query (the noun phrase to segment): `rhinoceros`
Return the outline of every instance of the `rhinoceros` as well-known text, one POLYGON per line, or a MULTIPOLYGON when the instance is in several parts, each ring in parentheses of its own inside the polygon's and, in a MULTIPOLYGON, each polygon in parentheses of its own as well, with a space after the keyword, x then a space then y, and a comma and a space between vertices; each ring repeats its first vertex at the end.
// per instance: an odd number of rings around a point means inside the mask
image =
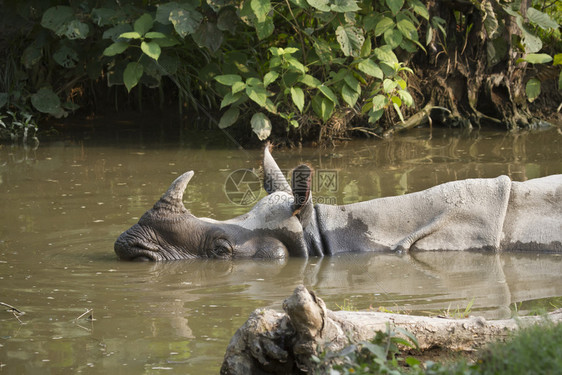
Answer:
POLYGON ((126 260, 157 261, 202 258, 258 258, 281 259, 288 257, 330 256, 346 252, 392 252, 454 250, 562 252, 562 175, 553 175, 521 182, 512 181, 507 177, 469 179, 449 182, 418 192, 344 205, 313 204, 310 189, 312 169, 304 164, 296 167, 290 185, 270 153, 270 146, 265 146, 263 162, 265 196, 246 214, 224 221, 195 217, 182 203, 183 194, 194 172, 190 171, 179 176, 154 206, 143 215, 137 223, 118 237, 113 248, 119 257, 126 260))

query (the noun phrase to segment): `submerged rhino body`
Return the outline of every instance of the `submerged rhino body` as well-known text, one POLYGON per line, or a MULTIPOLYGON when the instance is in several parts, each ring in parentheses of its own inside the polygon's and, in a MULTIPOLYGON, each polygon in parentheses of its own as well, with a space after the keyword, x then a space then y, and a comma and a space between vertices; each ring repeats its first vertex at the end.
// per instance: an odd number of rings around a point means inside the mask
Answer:
POLYGON ((246 214, 224 221, 195 217, 184 206, 182 197, 193 172, 187 172, 177 178, 153 208, 146 212, 136 224, 122 234, 115 243, 115 251, 121 259, 154 261, 199 258, 284 258, 290 256, 306 257, 332 255, 344 252, 436 250, 532 251, 547 252, 562 252, 562 174, 518 182, 511 181, 506 175, 490 179, 470 179, 445 183, 420 192, 339 206, 313 204, 310 193, 312 171, 306 164, 296 167, 290 186, 266 146, 264 152, 264 187, 269 194, 262 199, 246 214))

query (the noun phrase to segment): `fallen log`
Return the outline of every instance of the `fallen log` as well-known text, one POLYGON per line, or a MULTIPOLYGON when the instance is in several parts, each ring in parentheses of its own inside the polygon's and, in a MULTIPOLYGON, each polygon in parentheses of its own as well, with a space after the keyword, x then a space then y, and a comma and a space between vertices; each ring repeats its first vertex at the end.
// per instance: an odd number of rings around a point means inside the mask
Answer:
MULTIPOLYGON (((327 309, 324 301, 301 285, 294 292, 283 304, 284 314, 268 309, 255 310, 243 326, 238 329, 227 348, 220 374, 292 374, 311 371, 313 367, 311 356, 326 350, 331 351, 341 350, 350 343, 368 340, 374 337, 377 331, 385 331, 388 323, 406 330, 416 336, 421 351, 437 347, 457 351, 472 351, 491 341, 505 339, 511 331, 543 321, 544 317, 532 316, 501 320, 487 320, 481 317, 471 317, 464 319, 453 319, 438 317, 415 316, 380 312, 364 312, 332 311, 327 309)), ((548 320, 556 322, 562 321, 562 309, 548 314, 548 320)))

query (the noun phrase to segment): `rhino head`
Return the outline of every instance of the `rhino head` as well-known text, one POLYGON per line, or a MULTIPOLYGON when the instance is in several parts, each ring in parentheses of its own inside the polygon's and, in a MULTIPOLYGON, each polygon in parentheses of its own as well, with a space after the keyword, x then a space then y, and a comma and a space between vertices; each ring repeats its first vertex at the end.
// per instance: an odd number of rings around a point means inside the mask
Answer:
POLYGON ((155 261, 203 258, 268 258, 279 259, 291 256, 307 256, 308 252, 304 232, 304 228, 310 220, 313 209, 310 196, 310 182, 312 171, 307 165, 301 165, 294 170, 299 172, 300 179, 293 178, 293 187, 290 186, 271 155, 268 145, 264 151, 264 187, 269 194, 262 199, 246 214, 224 221, 195 217, 183 204, 183 194, 195 172, 189 171, 178 177, 155 205, 141 217, 137 223, 119 236, 114 245, 114 249, 119 258, 126 260, 155 261))

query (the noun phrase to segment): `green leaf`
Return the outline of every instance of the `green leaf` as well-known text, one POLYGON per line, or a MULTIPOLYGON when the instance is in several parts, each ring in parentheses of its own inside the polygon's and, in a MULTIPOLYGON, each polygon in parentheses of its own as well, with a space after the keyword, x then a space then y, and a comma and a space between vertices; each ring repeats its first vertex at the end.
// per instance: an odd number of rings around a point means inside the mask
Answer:
POLYGON ((142 41, 141 45, 141 49, 143 53, 157 61, 160 56, 161 52, 161 48, 160 47, 156 42, 152 41, 150 42, 142 41))
POLYGON ((271 17, 269 17, 263 22, 258 22, 254 25, 259 39, 262 40, 268 37, 273 33, 274 29, 274 25, 273 21, 271 17))
POLYGON ((291 56, 289 56, 285 58, 285 60, 293 70, 303 74, 308 70, 302 63, 295 58, 291 56))
POLYGON ((321 93, 327 98, 335 104, 338 104, 338 101, 336 96, 332 90, 328 87, 323 84, 321 84, 318 88, 321 93))
POLYGON ((558 90, 561 91, 562 91, 562 70, 559 75, 558 86, 558 90))
POLYGON ((312 7, 324 12, 328 12, 331 11, 330 5, 329 4, 329 0, 306 0, 309 5, 312 6, 312 7))
POLYGON ((74 19, 74 12, 72 8, 68 6, 56 6, 47 9, 43 14, 41 22, 41 26, 51 30, 58 34, 59 30, 72 20, 74 19))
POLYGON ((433 38, 433 28, 432 28, 428 26, 427 28, 426 37, 426 46, 428 45, 432 42, 433 38))
POLYGON ((381 35, 388 30, 394 28, 395 24, 394 20, 388 17, 384 17, 376 24, 375 29, 375 36, 378 36, 377 37, 381 35))
POLYGON ((493 66, 501 61, 507 55, 509 47, 505 39, 501 37, 492 40, 488 40, 486 46, 487 52, 488 66, 493 66))
POLYGON ((376 26, 384 16, 379 13, 371 12, 366 15, 365 15, 362 20, 362 24, 364 29, 368 34, 370 31, 374 31, 376 26))
POLYGON ((367 36, 362 46, 360 53, 360 57, 365 58, 369 57, 371 55, 372 51, 372 44, 370 35, 367 35, 367 36))
POLYGON ((356 27, 348 25, 342 26, 340 25, 336 30, 336 37, 341 49, 345 56, 351 56, 358 57, 360 54, 362 45, 365 39, 362 30, 356 27))
POLYGON ((42 57, 42 48, 38 47, 36 40, 26 47, 23 52, 21 57, 21 61, 26 68, 29 69, 34 65, 40 61, 42 57))
POLYGON ((59 98, 52 89, 48 88, 41 88, 39 91, 31 96, 31 102, 34 108, 40 112, 44 113, 53 114, 53 115, 59 113, 61 109, 61 103, 59 98))
POLYGON ((348 71, 346 75, 344 76, 344 80, 349 87, 351 89, 356 92, 360 94, 361 92, 361 87, 360 83, 355 77, 352 72, 348 71))
POLYGON ((421 363, 421 361, 413 357, 406 357, 405 361, 408 366, 410 367, 419 366, 421 363))
POLYGON ((562 53, 557 53, 559 54, 554 55, 553 61, 553 65, 562 65, 562 53))
POLYGON ((166 36, 165 38, 159 39, 161 38, 155 39, 152 41, 156 43, 162 48, 169 47, 177 45, 179 43, 174 37, 170 36, 166 36))
POLYGON ((485 16, 483 22, 489 39, 494 39, 498 37, 498 32, 499 24, 491 1, 482 1, 482 5, 485 16))
POLYGON ((109 46, 103 51, 103 55, 106 56, 114 56, 123 52, 128 48, 129 44, 125 42, 115 42, 109 46))
POLYGON ((523 43, 525 46, 525 53, 535 53, 540 51, 543 45, 541 39, 532 32, 523 22, 521 17, 517 17, 516 22, 522 32, 523 38, 523 43))
POLYGON ((265 22, 266 19, 271 9, 271 5, 270 0, 250 0, 250 5, 259 23, 260 22, 265 22))
POLYGON ((379 66, 373 61, 370 59, 365 59, 357 64, 357 68, 364 73, 381 80, 383 79, 383 73, 379 66))
POLYGON ((397 86, 398 85, 396 81, 392 80, 387 78, 388 79, 384 79, 383 84, 383 91, 386 93, 391 93, 397 86))
POLYGON ((265 74, 263 81, 264 83, 264 87, 266 87, 270 84, 274 82, 279 76, 279 75, 280 74, 275 71, 269 71, 269 72, 265 74))
POLYGON ((217 26, 219 30, 224 31, 228 31, 235 36, 237 23, 239 22, 239 18, 237 14, 235 9, 230 7, 226 7, 228 8, 223 8, 219 11, 219 15, 217 21, 217 26))
POLYGON ((408 39, 416 41, 418 40, 418 35, 416 27, 415 27, 411 21, 405 18, 402 18, 397 24, 397 28, 399 29, 402 34, 402 35, 408 39))
POLYGON ((263 141, 269 137, 272 128, 270 119, 264 114, 259 112, 252 116, 251 123, 252 129, 259 139, 263 141))
POLYGON ((164 34, 160 32, 148 32, 145 34, 145 38, 156 39, 163 39, 168 37, 164 34))
POLYGON ((118 18, 119 14, 116 10, 108 8, 97 8, 92 10, 91 14, 92 22, 98 26, 105 26, 112 25, 118 22, 118 18))
POLYGON ((392 102, 392 105, 395 110, 399 116, 401 122, 404 122, 404 118, 399 106, 394 102, 392 102))
POLYGON ((408 0, 409 5, 412 7, 413 11, 428 21, 429 19, 429 15, 428 11, 426 7, 421 1, 417 0, 408 0))
POLYGON ((160 23, 164 25, 171 24, 170 15, 171 12, 179 7, 179 4, 176 2, 168 2, 170 3, 158 4, 157 3, 157 8, 156 13, 155 20, 160 23))
POLYGON ((517 60, 517 63, 524 61, 534 64, 540 64, 547 63, 553 60, 553 59, 550 55, 546 54, 542 53, 544 54, 528 54, 524 57, 517 60))
POLYGON ((303 111, 305 102, 305 98, 304 93, 302 89, 298 87, 291 87, 290 91, 291 93, 291 97, 293 102, 297 107, 302 114, 303 111))
POLYGON ((187 5, 184 5, 172 10, 169 15, 169 19, 172 23, 177 33, 183 38, 196 32, 200 25, 202 21, 203 17, 201 13, 187 5))
POLYGON ((383 109, 388 105, 389 101, 389 99, 384 95, 379 94, 374 97, 372 101, 373 103, 373 111, 377 111, 383 109))
POLYGON ((529 7, 526 14, 529 21, 537 25, 541 28, 545 30, 551 28, 556 30, 559 26, 557 22, 552 19, 549 15, 538 10, 532 7, 529 7))
POLYGON ((306 74, 299 78, 299 82, 300 82, 312 88, 318 88, 321 84, 321 82, 313 76, 306 74))
POLYGON ((270 112, 274 114, 278 114, 277 109, 274 103, 268 98, 266 101, 266 104, 264 108, 270 112))
POLYGON ((409 107, 413 106, 414 102, 413 98, 409 92, 405 90, 400 90, 399 89, 398 94, 402 100, 403 103, 409 107))
POLYGON ((242 77, 236 74, 228 74, 226 75, 219 75, 214 77, 215 80, 220 83, 227 86, 232 86, 234 83, 242 81, 242 77))
POLYGON ((331 100, 322 96, 317 95, 312 98, 312 107, 315 113, 325 122, 330 118, 334 110, 335 106, 334 102, 331 100))
POLYGON ((134 31, 141 35, 142 36, 148 32, 152 27, 154 22, 152 17, 149 13, 145 13, 137 19, 134 23, 133 27, 134 31))
POLYGON ((254 87, 260 86, 262 85, 262 81, 259 79, 255 77, 251 77, 246 80, 246 84, 250 86, 256 86, 254 87))
POLYGON ((136 86, 143 74, 144 70, 143 65, 137 62, 129 62, 126 67, 123 73, 123 81, 126 87, 128 92, 130 92, 132 88, 136 86))
POLYGON ((541 90, 541 88, 540 90, 541 82, 536 78, 532 78, 527 82, 525 90, 529 101, 530 102, 534 101, 540 94, 541 90))
POLYGON ((399 30, 394 28, 387 30, 384 34, 384 39, 387 45, 388 45, 393 49, 394 49, 400 45, 403 39, 403 33, 399 30))
POLYGON ((241 91, 245 90, 246 86, 247 86, 244 82, 240 81, 241 82, 236 82, 232 84, 232 94, 235 94, 241 91))
POLYGON ((262 107, 265 107, 267 98, 267 91, 264 87, 256 86, 247 86, 245 91, 249 98, 262 107))
POLYGON ((110 39, 114 41, 115 42, 119 41, 120 36, 124 33, 131 31, 132 31, 132 29, 131 25, 127 24, 119 24, 104 31, 103 36, 102 34, 102 39, 110 39))
POLYGON ((238 93, 234 94, 230 92, 226 94, 221 102, 220 109, 222 109, 227 106, 231 104, 236 102, 241 99, 243 95, 242 93, 238 93))
POLYGON ((410 342, 411 343, 406 346, 412 347, 419 348, 419 344, 417 339, 415 335, 409 331, 401 327, 396 326, 392 327, 398 332, 402 334, 408 338, 410 342))
POLYGON ((359 93, 352 88, 347 84, 343 84, 341 94, 343 99, 350 107, 354 107, 356 103, 359 98, 359 93))
POLYGON ((395 17, 402 7, 404 3, 404 0, 386 0, 386 3, 389 8, 393 14, 394 16, 395 14, 395 17))
POLYGON ((392 50, 391 46, 385 45, 379 48, 375 48, 374 52, 376 57, 380 60, 384 62, 391 63, 391 64, 398 63, 398 59, 392 50))
POLYGON ((72 40, 77 39, 86 39, 89 32, 89 28, 88 24, 81 22, 77 20, 73 20, 68 23, 58 30, 57 35, 61 36, 63 35, 72 40))
POLYGON ((378 109, 380 110, 372 111, 370 112, 368 122, 370 123, 374 123, 378 121, 382 116, 384 113, 384 109, 378 109))
POLYGON ((294 47, 288 47, 286 48, 279 48, 278 51, 279 55, 289 55, 295 53, 299 51, 299 49, 294 47))
POLYGON ((133 32, 126 32, 119 35, 119 38, 132 39, 141 39, 142 35, 135 31, 131 31, 133 32))
POLYGON ((218 125, 220 129, 223 129, 228 127, 234 124, 238 118, 240 113, 240 111, 238 107, 231 107, 225 112, 219 121, 218 125))
POLYGON ((358 5, 357 6, 356 0, 333 0, 333 2, 330 6, 331 11, 340 13, 351 12, 355 12, 361 9, 358 5))
POLYGON ((77 52, 73 49, 63 44, 53 55, 53 59, 60 65, 66 68, 72 68, 76 66, 76 62, 80 60, 77 52))

